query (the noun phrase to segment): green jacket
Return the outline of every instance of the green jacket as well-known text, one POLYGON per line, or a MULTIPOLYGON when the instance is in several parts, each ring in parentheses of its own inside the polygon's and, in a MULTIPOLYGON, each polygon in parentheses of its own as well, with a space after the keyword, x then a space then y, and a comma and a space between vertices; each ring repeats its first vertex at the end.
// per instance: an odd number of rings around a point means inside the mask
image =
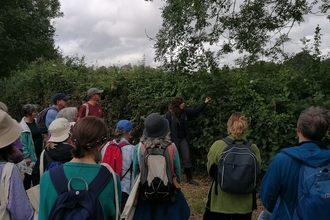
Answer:
MULTIPOLYGON (((215 181, 213 181, 210 188, 208 196, 207 205, 206 205, 210 210, 212 212, 228 214, 246 214, 252 211, 252 194, 235 194, 223 192, 220 187, 218 183, 216 186, 215 181), (218 195, 215 194, 215 187, 219 188, 218 189, 218 195)), ((227 145, 224 141, 220 140, 216 140, 213 144, 210 149, 207 157, 208 159, 207 166, 207 170, 210 175, 211 166, 218 163, 221 153, 227 145)), ((251 146, 255 153, 260 166, 261 159, 259 150, 255 144, 252 144, 251 146)), ((236 140, 247 140, 246 135, 242 135, 236 140)), ((231 135, 227 136, 234 141, 234 137, 231 135)))
POLYGON ((20 140, 22 145, 23 155, 24 159, 29 158, 32 160, 30 161, 36 162, 37 160, 37 156, 36 156, 34 144, 31 132, 28 126, 24 120, 25 117, 23 117, 20 123, 20 125, 22 128, 22 132, 20 136, 20 140))

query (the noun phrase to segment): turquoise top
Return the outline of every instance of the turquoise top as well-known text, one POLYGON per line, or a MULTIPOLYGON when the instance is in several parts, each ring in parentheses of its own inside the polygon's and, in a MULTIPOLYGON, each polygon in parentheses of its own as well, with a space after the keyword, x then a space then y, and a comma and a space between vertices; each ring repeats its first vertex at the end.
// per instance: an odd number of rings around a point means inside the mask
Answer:
MULTIPOLYGON (((54 203, 58 196, 55 188, 53 185, 48 171, 43 174, 43 175, 40 181, 40 198, 39 215, 38 219, 43 220, 47 219, 50 212, 54 203)), ((100 170, 101 164, 88 164, 82 163, 68 162, 63 165, 64 167, 64 172, 68 180, 74 177, 82 177, 89 185, 94 179, 100 170)), ((99 196, 99 199, 102 205, 104 213, 104 219, 115 219, 116 214, 114 182, 111 178, 107 185, 102 191, 99 196)), ((72 181, 71 184, 72 188, 77 190, 81 190, 85 189, 85 183, 82 181, 72 181)), ((119 206, 121 203, 121 185, 119 177, 116 174, 117 188, 118 192, 119 206)))

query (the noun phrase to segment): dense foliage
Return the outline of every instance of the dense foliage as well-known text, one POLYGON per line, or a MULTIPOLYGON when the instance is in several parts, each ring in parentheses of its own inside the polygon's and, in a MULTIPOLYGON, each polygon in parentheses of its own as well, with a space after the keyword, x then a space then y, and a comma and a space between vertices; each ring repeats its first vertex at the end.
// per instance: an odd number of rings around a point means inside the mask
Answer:
POLYGON ((0 88, 3 92, 1 100, 8 105, 10 114, 19 121, 21 116, 20 112, 21 106, 27 103, 35 103, 41 105, 39 110, 51 104, 53 94, 60 91, 72 96, 69 105, 79 107, 86 99, 86 90, 93 86, 104 89, 102 104, 105 112, 105 118, 109 128, 109 137, 113 135, 116 122, 123 118, 132 120, 134 124, 133 142, 137 143, 142 133, 144 120, 147 115, 153 112, 165 113, 169 103, 174 96, 184 97, 187 107, 193 107, 203 102, 206 96, 211 96, 212 100, 204 112, 189 123, 192 139, 191 146, 194 161, 200 168, 204 168, 207 152, 214 141, 226 135, 226 124, 229 117, 234 111, 241 111, 246 115, 250 123, 249 138, 260 148, 263 161, 262 168, 265 169, 273 156, 281 149, 297 141, 295 128, 298 116, 303 109, 312 105, 322 106, 326 108, 330 108, 330 89, 327 84, 330 80, 330 60, 320 61, 307 53, 303 52, 283 64, 260 62, 245 69, 236 69, 224 68, 219 71, 211 73, 199 72, 192 75, 169 74, 159 70, 144 66, 135 66, 88 68, 83 61, 75 58, 53 61, 39 60, 30 65, 28 69, 0 82, 0 88))
POLYGON ((312 1, 302 0, 291 1, 287 0, 257 0, 253 1, 247 0, 223 0, 219 1, 211 0, 164 0, 164 5, 161 9, 163 21, 162 25, 155 37, 151 37, 155 42, 156 55, 154 60, 161 61, 166 69, 181 71, 201 69, 213 70, 218 68, 223 55, 238 52, 243 56, 238 59, 240 64, 253 63, 263 58, 269 58, 275 60, 286 55, 283 50, 283 44, 290 41, 290 32, 293 26, 303 24, 305 20, 306 15, 311 16, 315 15, 324 16, 324 19, 329 19, 328 13, 330 2, 329 0, 316 0, 312 1))
POLYGON ((36 58, 42 57, 52 59, 58 56, 58 52, 55 48, 53 36, 54 38, 55 28, 52 19, 62 16, 60 12, 60 5, 59 0, 21 0, 17 1, 7 0, 1 0, 0 7, 0 77, 4 75, 9 75, 14 70, 21 70, 31 62, 36 60, 36 58))

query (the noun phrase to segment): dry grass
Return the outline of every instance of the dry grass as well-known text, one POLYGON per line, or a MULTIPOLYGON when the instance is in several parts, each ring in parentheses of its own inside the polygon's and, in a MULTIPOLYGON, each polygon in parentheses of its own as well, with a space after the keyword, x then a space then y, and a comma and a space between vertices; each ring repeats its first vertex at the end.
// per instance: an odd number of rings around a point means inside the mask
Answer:
MULTIPOLYGON (((192 220, 201 220, 203 217, 204 210, 207 198, 209 187, 211 183, 212 179, 210 177, 198 176, 197 176, 193 179, 200 184, 198 186, 194 186, 187 183, 186 184, 186 179, 184 175, 181 184, 181 188, 184 195, 189 205, 191 214, 189 219, 192 220)), ((259 199, 257 202, 258 206, 258 210, 255 210, 253 213, 252 220, 257 220, 259 214, 262 209, 262 207, 259 199)))

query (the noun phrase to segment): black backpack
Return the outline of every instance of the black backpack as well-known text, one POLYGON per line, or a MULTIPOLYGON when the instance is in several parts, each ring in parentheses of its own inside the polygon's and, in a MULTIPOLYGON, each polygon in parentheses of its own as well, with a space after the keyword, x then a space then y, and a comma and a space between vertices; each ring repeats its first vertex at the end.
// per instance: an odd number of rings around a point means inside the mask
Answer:
POLYGON ((36 123, 38 130, 42 133, 48 133, 48 130, 46 126, 46 116, 48 112, 50 109, 54 109, 54 110, 58 111, 58 109, 56 107, 52 106, 44 109, 40 112, 38 114, 36 118, 37 118, 37 122, 36 123))
POLYGON ((219 159, 218 164, 217 179, 222 190, 222 191, 230 193, 243 194, 253 193, 255 189, 259 172, 259 164, 256 157, 255 153, 251 147, 251 143, 247 141, 241 140, 234 140, 234 141, 227 137, 222 140, 229 146, 224 148, 219 159), (240 142, 244 142, 241 144, 236 143, 236 141, 240 142))
POLYGON ((55 188, 58 194, 58 196, 52 207, 52 208, 48 217, 49 220, 60 220, 64 219, 77 220, 90 220, 94 219, 103 220, 104 216, 102 205, 99 200, 98 196, 108 183, 112 176, 108 169, 104 166, 102 166, 99 172, 93 181, 88 185, 85 180, 79 177, 72 178, 69 182, 65 175, 63 165, 59 165, 49 170, 50 177, 55 188), (82 190, 76 190, 72 189, 70 183, 74 178, 80 181, 84 181, 86 184, 86 189, 82 190))

